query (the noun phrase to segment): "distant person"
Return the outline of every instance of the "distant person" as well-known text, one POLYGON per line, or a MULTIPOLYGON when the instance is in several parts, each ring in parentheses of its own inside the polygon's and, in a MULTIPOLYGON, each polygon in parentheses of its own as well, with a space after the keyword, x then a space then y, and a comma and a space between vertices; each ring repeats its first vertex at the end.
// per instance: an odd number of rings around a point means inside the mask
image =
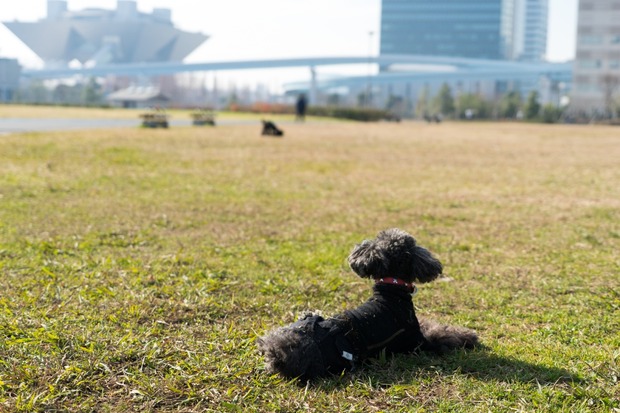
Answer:
POLYGON ((307 102, 306 98, 304 94, 300 94, 298 97, 296 104, 296 120, 302 122, 305 120, 305 115, 307 107, 307 102))

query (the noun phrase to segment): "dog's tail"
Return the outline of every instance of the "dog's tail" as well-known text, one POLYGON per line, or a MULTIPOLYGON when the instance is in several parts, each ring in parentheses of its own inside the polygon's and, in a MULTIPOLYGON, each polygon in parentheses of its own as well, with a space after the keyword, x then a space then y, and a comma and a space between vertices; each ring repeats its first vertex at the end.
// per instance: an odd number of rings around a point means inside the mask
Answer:
POLYGON ((443 325, 431 320, 421 318, 419 321, 421 331, 428 343, 429 349, 439 352, 443 352, 454 349, 463 348, 472 348, 479 344, 479 340, 475 331, 462 327, 457 326, 443 325))
POLYGON ((271 373, 278 373, 283 376, 289 378, 300 378, 303 382, 326 374, 321 353, 319 347, 313 339, 307 335, 300 333, 298 329, 287 327, 282 327, 274 330, 257 340, 259 352, 264 355, 266 364, 267 371, 271 373))

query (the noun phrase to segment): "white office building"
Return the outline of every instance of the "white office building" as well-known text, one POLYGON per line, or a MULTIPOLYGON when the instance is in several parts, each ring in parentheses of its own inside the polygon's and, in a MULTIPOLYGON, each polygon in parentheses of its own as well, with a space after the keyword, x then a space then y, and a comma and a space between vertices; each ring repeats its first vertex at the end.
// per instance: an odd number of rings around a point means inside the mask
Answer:
POLYGON ((573 87, 571 99, 571 108, 588 113, 597 113, 604 116, 618 116, 618 108, 620 104, 620 0, 581 0, 579 6, 576 56, 573 72, 573 87))

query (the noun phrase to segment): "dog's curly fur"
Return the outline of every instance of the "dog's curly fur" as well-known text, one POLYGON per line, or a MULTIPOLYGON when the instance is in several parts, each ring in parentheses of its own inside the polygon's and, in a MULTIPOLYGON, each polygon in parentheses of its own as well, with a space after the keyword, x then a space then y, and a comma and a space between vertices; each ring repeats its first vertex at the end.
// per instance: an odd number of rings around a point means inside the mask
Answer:
POLYGON ((403 230, 393 228, 380 232, 374 240, 366 240, 355 246, 348 258, 352 270, 361 277, 374 279, 373 296, 361 306, 326 319, 318 315, 309 314, 291 325, 278 328, 258 339, 259 350, 265 357, 267 370, 289 378, 298 378, 305 381, 330 374, 338 374, 351 369, 365 358, 372 357, 384 351, 391 353, 410 353, 420 350, 433 351, 438 353, 457 348, 470 348, 478 344, 478 337, 474 331, 461 327, 442 325, 430 320, 416 318, 411 295, 413 282, 426 283, 434 280, 442 274, 442 264, 426 249, 418 245, 415 239, 403 230))

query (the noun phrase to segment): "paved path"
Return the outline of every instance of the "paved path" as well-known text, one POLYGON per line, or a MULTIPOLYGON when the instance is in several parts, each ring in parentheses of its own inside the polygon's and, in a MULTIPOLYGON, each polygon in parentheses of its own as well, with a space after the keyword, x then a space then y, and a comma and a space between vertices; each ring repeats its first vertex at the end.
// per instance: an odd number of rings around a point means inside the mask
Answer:
MULTIPOLYGON (((14 118, 0 118, 0 134, 40 131, 53 131, 83 129, 118 128, 128 128, 139 127, 142 122, 138 119, 70 119, 14 118)), ((260 124, 259 120, 233 119, 217 120, 217 125, 260 124)), ((179 119, 170 119, 170 127, 181 126, 187 126, 191 125, 191 120, 179 119)))

